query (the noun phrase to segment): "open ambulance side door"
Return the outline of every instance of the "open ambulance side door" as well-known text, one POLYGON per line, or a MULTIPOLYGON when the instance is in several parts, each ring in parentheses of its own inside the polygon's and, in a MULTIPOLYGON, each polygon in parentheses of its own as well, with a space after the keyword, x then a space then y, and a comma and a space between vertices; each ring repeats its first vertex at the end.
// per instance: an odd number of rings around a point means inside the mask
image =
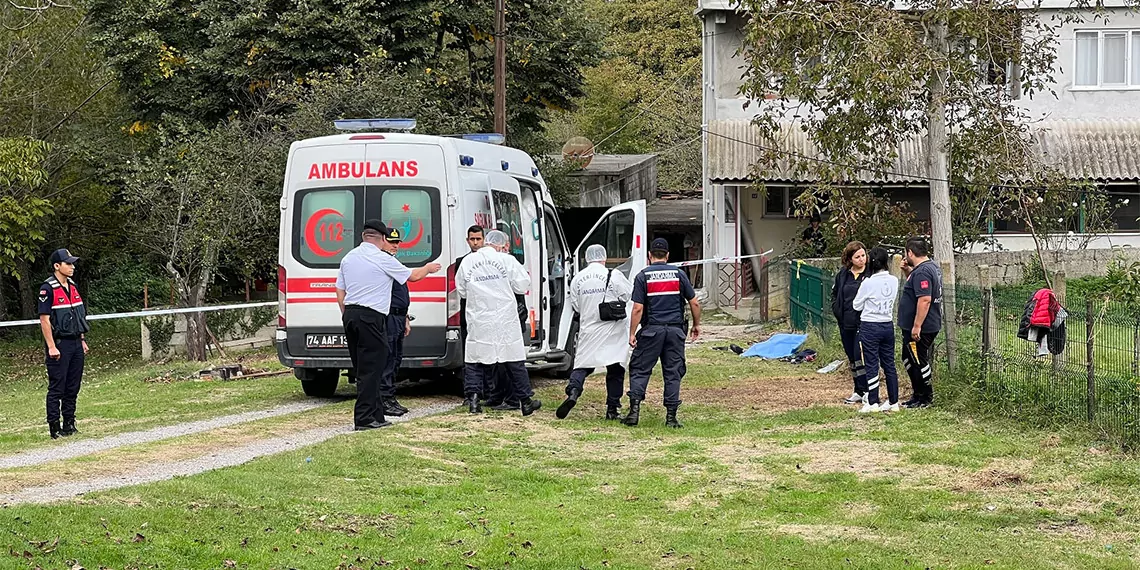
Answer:
MULTIPOLYGON (((647 256, 648 244, 646 208, 645 199, 617 204, 606 211, 574 251, 573 260, 574 276, 586 266, 585 251, 589 245, 600 244, 606 248, 607 256, 606 268, 619 270, 632 282, 638 273, 647 266, 648 260, 647 256)), ((560 325, 561 330, 569 331, 575 314, 570 308, 569 296, 567 298, 560 325)), ((559 338, 559 348, 566 351, 568 334, 565 338, 559 338)))

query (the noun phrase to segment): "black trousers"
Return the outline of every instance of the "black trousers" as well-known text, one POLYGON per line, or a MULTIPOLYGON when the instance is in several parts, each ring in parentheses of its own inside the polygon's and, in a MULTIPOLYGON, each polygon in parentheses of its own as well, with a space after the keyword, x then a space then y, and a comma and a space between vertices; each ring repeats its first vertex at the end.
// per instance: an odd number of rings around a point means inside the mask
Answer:
POLYGON ((685 353, 685 332, 680 326, 648 325, 641 328, 637 334, 637 343, 632 353, 629 366, 630 386, 628 394, 632 400, 644 400, 649 378, 653 368, 660 358, 664 383, 664 404, 667 409, 673 409, 681 404, 680 395, 681 381, 686 372, 685 353))
POLYGON ((59 422, 61 414, 65 422, 74 421, 77 407, 77 397, 80 390, 85 358, 81 340, 77 338, 57 340, 56 345, 61 354, 57 360, 49 357, 45 346, 45 362, 49 378, 46 400, 46 416, 48 424, 59 422))
POLYGON ((491 365, 491 372, 487 374, 484 382, 485 388, 485 401, 494 404, 504 403, 514 405, 519 403, 520 397, 515 391, 515 386, 510 373, 506 366, 502 364, 491 365))
POLYGON ((902 354, 904 367, 911 381, 915 399, 929 403, 933 401, 932 369, 931 364, 933 356, 933 346, 938 333, 921 333, 918 341, 913 340, 910 331, 903 331, 904 340, 902 354))
POLYGON ((379 390, 381 398, 388 400, 394 399, 396 395, 395 386, 395 378, 402 360, 407 315, 387 315, 386 333, 388 348, 388 358, 384 370, 379 390))
MULTIPOLYGON (((624 387, 625 369, 621 364, 615 363, 607 366, 606 382, 607 394, 606 407, 620 407, 620 402, 624 387)), ((594 368, 577 368, 572 370, 565 394, 570 395, 571 389, 583 390, 586 377, 593 372, 594 368)))
POLYGON ((514 395, 520 399, 530 399, 534 393, 523 361, 500 363, 494 365, 477 363, 466 363, 464 371, 464 395, 477 397, 486 395, 483 391, 487 377, 494 373, 494 367, 499 367, 505 370, 506 378, 499 379, 509 381, 514 395))
POLYGON ((853 392, 860 395, 866 394, 867 390, 867 381, 863 363, 862 351, 859 342, 859 329, 843 329, 841 328, 839 332, 844 350, 847 356, 854 383, 854 387, 853 392))
POLYGON ((385 368, 388 362, 388 346, 386 334, 387 316, 372 309, 355 305, 348 305, 345 310, 343 320, 351 360, 355 371, 358 394, 354 414, 355 425, 364 425, 384 419, 379 406, 380 387, 385 368))

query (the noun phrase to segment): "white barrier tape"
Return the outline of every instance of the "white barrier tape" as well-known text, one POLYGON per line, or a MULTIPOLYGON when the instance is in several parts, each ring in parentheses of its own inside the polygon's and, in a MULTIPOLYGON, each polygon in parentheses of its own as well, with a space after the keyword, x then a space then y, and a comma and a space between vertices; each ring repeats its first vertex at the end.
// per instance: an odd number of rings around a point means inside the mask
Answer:
MULTIPOLYGON (((99 320, 106 320, 122 318, 143 317, 180 314, 218 311, 225 310, 278 306, 278 301, 215 306, 197 307, 157 310, 148 310, 132 312, 102 314, 98 315, 89 315, 86 319, 90 321, 99 320)), ((0 322, 0 328, 31 325, 37 325, 41 322, 37 320, 8 321, 0 322)))
POLYGON ((671 263, 669 264, 678 267, 683 267, 707 263, 728 263, 750 258, 766 256, 772 253, 772 248, 762 254, 754 254, 742 256, 728 257, 719 257, 688 261, 671 263))

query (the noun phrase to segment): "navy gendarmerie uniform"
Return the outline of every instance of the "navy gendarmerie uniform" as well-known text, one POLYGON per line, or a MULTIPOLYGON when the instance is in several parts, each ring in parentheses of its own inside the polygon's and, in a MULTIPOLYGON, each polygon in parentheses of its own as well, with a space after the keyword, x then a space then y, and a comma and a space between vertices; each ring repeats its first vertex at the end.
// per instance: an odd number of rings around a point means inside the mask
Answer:
MULTIPOLYGON (((53 440, 60 435, 68 436, 77 433, 75 422, 77 398, 80 389, 85 357, 83 346, 84 336, 89 330, 83 300, 74 282, 68 277, 61 283, 58 272, 43 282, 38 294, 38 313, 42 316, 48 316, 51 327, 51 340, 45 338, 45 360, 49 381, 46 399, 46 417, 53 440), (59 352, 59 357, 53 357, 49 352, 53 345, 59 352), (60 427, 60 416, 64 422, 60 427)), ((64 248, 53 253, 50 260, 53 266, 57 264, 73 264, 79 259, 64 248)))
POLYGON ((934 342, 942 327, 942 276, 940 268, 933 260, 927 259, 914 268, 908 276, 904 285, 898 308, 898 324, 902 331, 903 345, 902 356, 905 369, 912 383, 913 393, 912 399, 903 405, 907 407, 924 407, 933 403, 932 362, 934 342), (922 324, 919 339, 912 338, 912 330, 916 316, 919 297, 931 297, 932 301, 925 319, 922 324))
MULTIPOLYGON (((390 310, 388 314, 387 326, 388 359, 380 385, 380 390, 384 415, 401 416, 409 411, 396 400, 395 378, 402 360, 404 340, 409 316, 410 300, 408 283, 393 282, 391 294, 390 310)), ((402 239, 399 230, 390 228, 384 238, 390 243, 400 243, 402 239)))
MULTIPOLYGON (((686 371, 685 356, 685 342, 687 334, 684 307, 696 295, 686 273, 664 261, 657 261, 643 269, 636 277, 633 283, 632 302, 643 305, 642 319, 629 365, 629 382, 630 412, 623 422, 629 425, 637 425, 640 403, 644 399, 650 373, 660 358, 664 383, 664 406, 675 423, 676 408, 680 405, 680 384, 686 371)), ((653 240, 651 250, 668 250, 668 243, 660 238, 653 240)))

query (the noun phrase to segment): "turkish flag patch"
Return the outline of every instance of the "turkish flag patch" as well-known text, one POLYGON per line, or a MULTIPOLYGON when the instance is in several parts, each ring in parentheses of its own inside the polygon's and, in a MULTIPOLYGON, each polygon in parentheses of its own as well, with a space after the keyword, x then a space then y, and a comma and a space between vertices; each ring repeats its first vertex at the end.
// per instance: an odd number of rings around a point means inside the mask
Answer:
POLYGON ((930 284, 929 280, 924 280, 920 282, 920 287, 924 289, 929 288, 930 284))
POLYGON ((40 291, 39 296, 38 298, 41 303, 47 301, 49 296, 48 292, 40 291))

